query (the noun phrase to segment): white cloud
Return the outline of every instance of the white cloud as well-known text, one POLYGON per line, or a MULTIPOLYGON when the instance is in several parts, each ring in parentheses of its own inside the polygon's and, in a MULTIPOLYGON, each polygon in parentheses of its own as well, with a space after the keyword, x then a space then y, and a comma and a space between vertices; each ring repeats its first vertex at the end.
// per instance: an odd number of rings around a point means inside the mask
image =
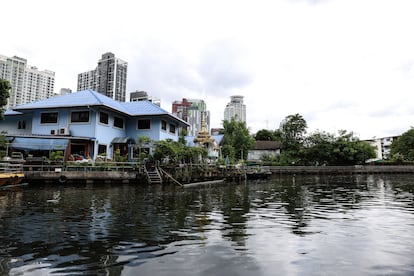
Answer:
POLYGON ((33 1, 16 0, 2 3, 2 27, 2 40, 0 54, 11 56, 16 55, 26 58, 29 64, 56 72, 56 91, 63 87, 76 88, 77 74, 94 68, 102 54, 109 51, 129 63, 128 90, 145 90, 162 100, 162 107, 170 111, 172 101, 184 98, 204 98, 212 114, 212 127, 220 126, 226 104, 234 94, 244 95, 247 108, 247 122, 252 132, 265 128, 276 129, 283 118, 294 113, 302 114, 308 122, 310 132, 317 129, 332 132, 341 129, 352 131, 364 138, 401 134, 414 124, 412 108, 414 84, 414 40, 411 33, 414 20, 411 14, 414 4, 411 0, 326 1, 304 0, 266 1, 214 1, 203 2, 182 0, 172 1, 76 1, 59 2, 48 0, 33 1))

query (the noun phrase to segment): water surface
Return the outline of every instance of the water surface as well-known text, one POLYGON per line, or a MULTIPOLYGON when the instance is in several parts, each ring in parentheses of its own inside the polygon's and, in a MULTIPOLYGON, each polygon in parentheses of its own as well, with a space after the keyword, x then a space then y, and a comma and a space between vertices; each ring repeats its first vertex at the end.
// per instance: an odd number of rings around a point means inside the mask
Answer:
POLYGON ((277 177, 267 181, 256 181, 187 188, 152 186, 140 186, 128 184, 96 185, 29 185, 17 190, 0 190, 0 275, 238 275, 414 275, 414 178, 410 175, 309 177, 277 177))

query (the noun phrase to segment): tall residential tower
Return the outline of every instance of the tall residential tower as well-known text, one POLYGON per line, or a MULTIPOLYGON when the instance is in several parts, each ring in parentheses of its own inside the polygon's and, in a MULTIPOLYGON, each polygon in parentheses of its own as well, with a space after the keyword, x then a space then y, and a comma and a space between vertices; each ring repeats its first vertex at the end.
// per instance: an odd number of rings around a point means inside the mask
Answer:
POLYGON ((233 95, 235 96, 231 96, 231 102, 227 104, 225 109, 224 112, 224 120, 229 121, 233 119, 236 121, 245 122, 246 122, 246 106, 247 105, 243 104, 243 98, 245 97, 238 95, 233 95))
POLYGON ((78 74, 78 79, 77 90, 79 91, 88 89, 92 89, 117 101, 124 102, 126 101, 126 92, 127 70, 127 62, 115 57, 113 53, 108 52, 102 55, 102 58, 98 62, 96 69, 78 74))
POLYGON ((187 99, 183 98, 182 101, 174 101, 172 104, 172 113, 185 121, 191 125, 188 129, 188 136, 197 136, 198 132, 202 129, 202 116, 204 113, 205 128, 208 132, 210 123, 210 113, 206 109, 206 104, 203 100, 197 99, 187 99))
POLYGON ((12 87, 6 108, 39 100, 49 98, 54 96, 54 91, 55 73, 49 70, 39 71, 36 67, 27 65, 27 60, 16 56, 8 57, 0 55, 0 78, 8 80, 12 87))

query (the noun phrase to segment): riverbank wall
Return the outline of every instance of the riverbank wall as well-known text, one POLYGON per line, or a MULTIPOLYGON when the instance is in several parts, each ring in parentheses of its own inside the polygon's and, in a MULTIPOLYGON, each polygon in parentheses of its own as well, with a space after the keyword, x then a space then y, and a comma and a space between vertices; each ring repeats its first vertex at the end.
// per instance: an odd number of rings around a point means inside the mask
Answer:
POLYGON ((159 178, 153 183, 166 184, 175 184, 179 185, 202 181, 209 181, 223 179, 235 181, 241 180, 245 178, 245 171, 243 167, 237 166, 222 166, 199 164, 192 164, 175 166, 153 166, 151 170, 143 166, 139 166, 129 163, 104 163, 100 164, 71 164, 67 165, 61 164, 43 164, 34 166, 26 165, 23 166, 26 181, 32 183, 38 182, 43 183, 121 183, 144 184, 152 184, 150 181, 155 173, 159 178), (153 170, 157 167, 156 174, 153 170))
MULTIPOLYGON (((120 166, 102 167, 88 166, 81 166, 77 167, 71 166, 45 166, 41 168, 26 168, 24 172, 26 180, 30 182, 55 183, 112 183, 147 184, 147 177, 143 168, 127 165, 120 166)), ((347 175, 370 174, 414 174, 414 166, 268 166, 267 168, 271 173, 270 177, 276 177, 282 175, 347 175)), ((168 177, 162 176, 162 184, 177 183, 182 183, 182 184, 200 181, 207 181, 221 179, 225 179, 231 181, 238 181, 246 179, 246 168, 233 166, 222 167, 212 166, 192 166, 170 167, 162 169, 168 172, 168 177)))
POLYGON ((339 174, 409 174, 414 173, 414 166, 408 165, 365 165, 366 166, 358 165, 353 166, 268 166, 273 175, 290 174, 290 175, 309 174, 319 175, 328 174, 332 175, 339 174))

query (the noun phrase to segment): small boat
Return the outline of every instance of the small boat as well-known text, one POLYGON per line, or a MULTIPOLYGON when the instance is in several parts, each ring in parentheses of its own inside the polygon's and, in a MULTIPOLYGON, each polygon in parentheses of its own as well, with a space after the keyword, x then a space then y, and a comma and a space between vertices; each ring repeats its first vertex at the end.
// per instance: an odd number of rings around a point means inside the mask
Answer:
POLYGON ((0 163, 0 186, 11 186, 20 184, 23 180, 25 176, 23 172, 22 165, 23 164, 14 164, 7 162, 3 163, 0 163))

